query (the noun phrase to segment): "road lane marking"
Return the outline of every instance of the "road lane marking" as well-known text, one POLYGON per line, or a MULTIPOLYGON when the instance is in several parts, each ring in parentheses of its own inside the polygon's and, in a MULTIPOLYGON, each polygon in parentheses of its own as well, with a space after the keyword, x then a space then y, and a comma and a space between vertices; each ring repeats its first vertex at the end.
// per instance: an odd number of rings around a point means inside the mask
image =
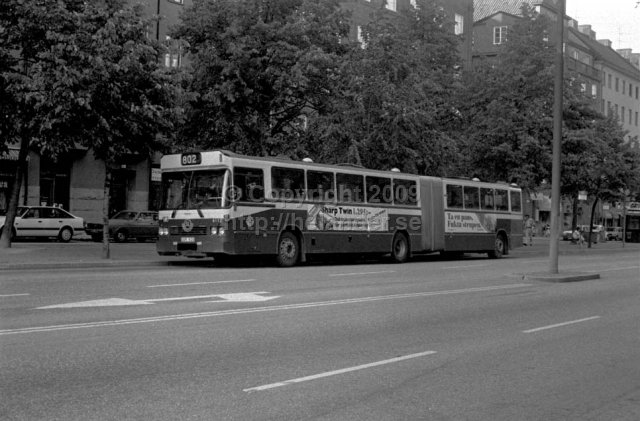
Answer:
POLYGON ((536 328, 532 329, 524 330, 523 333, 532 333, 540 331, 564 326, 583 322, 598 319, 602 316, 593 316, 586 318, 560 323, 555 324, 536 328))
POLYGON ((269 292, 261 291, 261 292, 234 293, 176 297, 135 300, 119 298, 112 298, 60 304, 46 306, 35 308, 39 309, 78 308, 95 307, 120 306, 143 305, 155 304, 157 302, 206 299, 209 298, 219 298, 220 300, 210 302, 254 302, 267 301, 272 299, 279 298, 279 296, 270 296, 266 297, 259 294, 268 294, 269 292))
POLYGON ((374 274, 395 273, 395 271, 391 270, 389 271, 385 271, 365 272, 345 273, 330 274, 328 275, 329 277, 348 276, 367 275, 374 274))
POLYGON ((242 390, 245 392, 261 391, 275 388, 303 382, 315 380, 328 377, 351 372, 388 364, 396 363, 407 360, 426 356, 436 354, 436 351, 427 351, 419 353, 411 354, 366 364, 341 369, 288 380, 245 389, 242 390))
POLYGON ((243 280, 225 280, 221 281, 199 282, 186 283, 172 284, 150 285, 149 284, 148 288, 168 287, 179 286, 201 285, 210 284, 218 284, 229 283, 248 282, 252 282, 256 279, 245 279, 243 280))
POLYGON ((311 308, 345 304, 353 304, 405 298, 414 298, 431 296, 448 295, 477 292, 481 292, 529 287, 533 284, 520 283, 512 284, 454 290, 400 294, 347 299, 272 306, 225 310, 206 312, 171 315, 142 318, 105 321, 83 323, 22 328, 0 330, 0 336, 14 334, 36 333, 86 328, 115 326, 146 323, 151 323, 199 318, 224 316, 287 310, 311 308))
POLYGON ((490 266, 493 264, 477 264, 475 265, 466 265, 456 266, 444 267, 441 269, 452 269, 469 268, 473 268, 490 266))
POLYGON ((4 294, 0 295, 0 297, 8 297, 23 296, 27 296, 31 294, 25 293, 17 293, 15 294, 4 294))

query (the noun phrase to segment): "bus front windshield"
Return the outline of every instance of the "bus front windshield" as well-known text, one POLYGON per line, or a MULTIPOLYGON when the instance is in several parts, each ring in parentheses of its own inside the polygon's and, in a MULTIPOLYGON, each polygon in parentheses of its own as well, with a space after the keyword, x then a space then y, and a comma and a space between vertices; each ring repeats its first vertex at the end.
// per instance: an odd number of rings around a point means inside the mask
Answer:
POLYGON ((217 209, 225 207, 227 202, 224 197, 226 176, 228 170, 222 169, 218 170, 206 170, 192 171, 170 172, 163 173, 162 178, 163 202, 163 208, 172 210, 183 209, 217 209))

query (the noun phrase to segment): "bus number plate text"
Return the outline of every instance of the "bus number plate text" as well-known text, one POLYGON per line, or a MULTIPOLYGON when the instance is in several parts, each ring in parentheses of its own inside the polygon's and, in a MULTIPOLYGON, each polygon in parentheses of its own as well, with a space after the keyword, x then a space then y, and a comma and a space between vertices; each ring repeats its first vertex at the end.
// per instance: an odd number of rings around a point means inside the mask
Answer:
POLYGON ((195 243, 195 237, 181 237, 181 242, 184 243, 195 243))
POLYGON ((201 164, 202 160, 201 154, 199 153, 185 153, 181 155, 181 164, 184 165, 197 165, 201 164))

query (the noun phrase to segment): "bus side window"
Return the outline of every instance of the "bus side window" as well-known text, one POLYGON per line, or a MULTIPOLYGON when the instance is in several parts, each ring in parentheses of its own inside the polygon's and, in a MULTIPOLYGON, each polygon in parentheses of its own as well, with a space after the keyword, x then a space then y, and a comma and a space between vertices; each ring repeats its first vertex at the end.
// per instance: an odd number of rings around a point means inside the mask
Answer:
POLYGON ((417 182, 410 180, 394 179, 393 182, 394 186, 393 188, 394 202, 396 205, 413 206, 417 206, 417 182))
POLYGON ((316 171, 309 170, 307 173, 307 191, 308 199, 314 201, 333 201, 335 196, 335 190, 334 175, 332 172, 316 171))
POLYGON ((511 211, 514 212, 520 212, 522 211, 521 200, 521 193, 517 191, 512 191, 510 192, 511 204, 511 211))
POLYGON ((462 186, 458 185, 446 185, 447 203, 447 207, 452 208, 463 208, 463 201, 462 186))
POLYGON ((482 209, 487 210, 494 210, 494 193, 493 189, 489 188, 482 188, 480 189, 481 197, 481 205, 482 209))
POLYGON ((303 200, 305 196, 305 189, 304 170, 295 168, 276 167, 272 167, 271 172, 272 180, 271 178, 272 188, 271 198, 288 201, 295 200, 303 200))
POLYGON ((463 187, 464 195, 464 209, 480 209, 480 199, 479 190, 477 187, 465 186, 463 187))
POLYGON ((264 174, 262 169, 254 168, 235 167, 234 172, 233 183, 235 187, 234 193, 237 201, 262 202, 264 199, 264 174))
POLYGON ((364 202, 364 183, 363 176, 354 174, 336 173, 336 179, 338 190, 338 201, 343 202, 360 203, 364 202))
POLYGON ((368 176, 365 178, 366 182, 366 199, 368 203, 383 203, 388 204, 392 202, 391 178, 375 177, 368 176))
POLYGON ((503 211, 509 211, 508 196, 508 190, 496 189, 495 192, 495 200, 496 210, 503 211))

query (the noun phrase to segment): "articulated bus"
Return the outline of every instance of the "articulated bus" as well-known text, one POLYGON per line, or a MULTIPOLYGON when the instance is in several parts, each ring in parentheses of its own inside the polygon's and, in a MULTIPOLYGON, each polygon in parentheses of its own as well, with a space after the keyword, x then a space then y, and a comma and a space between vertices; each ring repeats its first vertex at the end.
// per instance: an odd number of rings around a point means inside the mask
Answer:
POLYGON ((370 170, 359 167, 244 156, 225 151, 209 151, 167 155, 161 158, 163 206, 159 213, 160 224, 156 251, 161 255, 180 255, 188 257, 213 257, 221 260, 230 256, 272 255, 279 266, 292 266, 314 255, 345 253, 389 255, 394 262, 405 262, 414 254, 438 252, 455 255, 467 252, 486 253, 493 258, 500 258, 514 248, 522 245, 522 200, 520 188, 514 185, 406 174, 395 171, 370 170))

